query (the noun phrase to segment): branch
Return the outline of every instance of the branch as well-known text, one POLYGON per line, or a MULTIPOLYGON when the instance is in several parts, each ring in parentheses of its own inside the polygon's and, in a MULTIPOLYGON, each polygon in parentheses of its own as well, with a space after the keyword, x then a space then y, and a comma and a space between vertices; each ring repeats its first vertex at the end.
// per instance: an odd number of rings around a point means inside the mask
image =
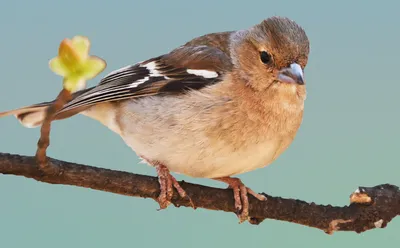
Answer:
MULTIPOLYGON (((267 218, 291 222, 320 229, 330 234, 336 231, 354 231, 358 233, 375 228, 384 228, 395 217, 400 214, 400 191, 398 187, 387 184, 371 187, 361 187, 351 195, 351 205, 342 207, 326 206, 293 199, 286 199, 266 195, 269 200, 262 202, 249 195, 251 223, 258 224, 267 218)), ((54 184, 72 185, 129 196, 157 199, 159 192, 159 186, 157 178, 153 177, 100 168, 48 158, 48 163, 52 166, 57 167, 57 173, 51 173, 39 169, 34 157, 0 153, 0 173, 7 175, 16 175, 34 179, 38 181, 54 184)), ((218 210, 228 212, 235 212, 233 194, 230 189, 220 189, 188 183, 182 181, 181 185, 191 198, 195 206, 211 210, 218 210)), ((181 206, 190 207, 190 202, 180 198, 175 191, 172 201, 175 206, 181 206)))
POLYGON ((50 137, 51 123, 54 117, 58 111, 62 109, 65 104, 71 99, 71 94, 67 89, 63 89, 56 98, 51 105, 47 108, 43 122, 41 126, 40 138, 37 144, 36 160, 41 170, 49 172, 56 169, 56 167, 52 167, 48 162, 46 153, 47 149, 50 144, 50 137))

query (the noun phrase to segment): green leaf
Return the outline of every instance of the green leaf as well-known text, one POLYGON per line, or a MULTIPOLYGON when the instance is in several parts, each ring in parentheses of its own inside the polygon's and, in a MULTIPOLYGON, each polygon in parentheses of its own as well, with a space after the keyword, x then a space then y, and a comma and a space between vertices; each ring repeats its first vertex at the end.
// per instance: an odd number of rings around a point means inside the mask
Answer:
POLYGON ((100 73, 105 69, 106 65, 105 61, 97 57, 96 57, 93 56, 86 60, 86 62, 83 67, 83 71, 84 75, 83 76, 87 79, 91 79, 98 75, 100 73))
POLYGON ((86 86, 86 81, 83 77, 73 76, 69 76, 71 77, 64 78, 63 87, 67 90, 71 92, 75 92, 84 89, 86 86))

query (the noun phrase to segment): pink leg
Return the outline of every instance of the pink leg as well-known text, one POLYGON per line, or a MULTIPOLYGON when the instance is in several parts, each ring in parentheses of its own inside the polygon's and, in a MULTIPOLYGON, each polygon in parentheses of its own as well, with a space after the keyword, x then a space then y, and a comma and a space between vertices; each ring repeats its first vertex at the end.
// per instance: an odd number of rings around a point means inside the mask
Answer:
POLYGON ((235 203, 235 207, 237 211, 241 211, 239 215, 238 215, 240 222, 241 223, 247 220, 248 220, 249 214, 249 203, 247 193, 251 194, 259 200, 264 201, 268 199, 263 195, 256 193, 252 190, 244 185, 241 180, 237 178, 226 177, 222 177, 220 178, 214 178, 214 180, 216 180, 227 183, 230 186, 228 187, 233 189, 235 203))
POLYGON ((170 175, 168 169, 163 166, 159 165, 155 165, 158 175, 158 179, 160 186, 160 194, 158 198, 158 202, 160 206, 161 210, 167 208, 170 203, 170 199, 172 198, 173 193, 172 182, 169 175, 170 175))
POLYGON ((180 186, 176 179, 171 175, 167 167, 161 164, 157 163, 153 163, 153 164, 156 168, 160 185, 160 188, 161 192, 158 198, 158 202, 160 206, 161 210, 167 208, 171 201, 173 194, 173 188, 175 188, 180 196, 180 197, 185 198, 189 198, 189 199, 192 206, 193 208, 194 206, 191 200, 188 196, 184 189, 180 186))

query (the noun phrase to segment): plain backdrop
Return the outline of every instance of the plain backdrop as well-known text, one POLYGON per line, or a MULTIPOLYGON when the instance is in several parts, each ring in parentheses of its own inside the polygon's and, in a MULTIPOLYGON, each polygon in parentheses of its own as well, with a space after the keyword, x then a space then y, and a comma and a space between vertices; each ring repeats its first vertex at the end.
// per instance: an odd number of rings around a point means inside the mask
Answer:
MULTIPOLYGON (((398 1, 249 1, 160 1, 93 1, 89 0, 45 1, 0 1, 0 111, 6 110, 54 98, 61 88, 61 79, 48 69, 48 60, 57 55, 58 44, 62 39, 79 35, 88 36, 92 43, 91 53, 104 58, 108 64, 106 70, 88 84, 93 85, 103 76, 115 69, 155 56, 163 54, 197 36, 212 32, 244 29, 274 15, 290 17, 304 27, 311 42, 311 52, 305 73, 308 90, 303 124, 292 145, 272 166, 239 176, 250 188, 277 196, 296 198, 321 204, 344 205, 349 204, 349 195, 359 186, 372 186, 383 183, 399 184, 399 126, 400 86, 399 73, 400 41, 398 1)), ((152 200, 128 197, 76 187, 45 184, 21 177, 0 175, 0 246, 5 248, 24 247, 58 248, 83 247, 316 247, 399 247, 400 218, 395 219, 384 229, 373 230, 360 235, 353 233, 336 233, 331 237, 319 230, 290 223, 268 220, 258 226, 239 224, 235 215, 221 212, 172 207, 164 211, 156 211, 158 204, 152 200)), ((82 116, 77 116, 53 125, 49 155, 58 159, 144 174, 155 175, 154 168, 138 163, 136 156, 119 137, 97 122, 82 116)), ((13 117, 0 119, 0 151, 28 155, 34 154, 40 129, 24 129, 13 117)), ((227 187, 223 184, 203 179, 193 179, 177 175, 178 179, 218 187, 227 187)))

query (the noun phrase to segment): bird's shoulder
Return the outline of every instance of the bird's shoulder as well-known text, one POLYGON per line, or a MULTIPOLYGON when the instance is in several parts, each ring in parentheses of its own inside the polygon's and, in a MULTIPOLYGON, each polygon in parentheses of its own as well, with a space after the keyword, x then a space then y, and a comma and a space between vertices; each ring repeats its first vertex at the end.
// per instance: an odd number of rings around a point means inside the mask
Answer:
POLYGON ((229 56, 230 56, 230 37, 234 31, 228 31, 224 32, 212 33, 201 36, 194 38, 186 43, 185 46, 204 46, 213 47, 217 48, 229 56))

